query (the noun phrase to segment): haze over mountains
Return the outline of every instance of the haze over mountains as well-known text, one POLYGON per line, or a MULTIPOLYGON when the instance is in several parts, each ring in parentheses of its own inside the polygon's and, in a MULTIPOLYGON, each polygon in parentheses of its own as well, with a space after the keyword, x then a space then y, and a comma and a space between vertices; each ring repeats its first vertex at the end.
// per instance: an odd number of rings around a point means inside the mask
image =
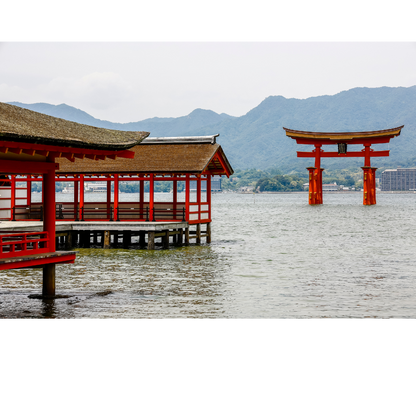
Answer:
MULTIPOLYGON (((391 140, 390 144, 374 146, 375 149, 390 149, 390 158, 372 158, 372 165, 376 167, 416 167, 416 86, 406 87, 356 88, 330 96, 322 96, 303 99, 287 99, 281 96, 270 96, 242 117, 234 117, 209 110, 196 109, 188 115, 175 118, 154 118, 128 123, 115 123, 94 118, 85 112, 64 104, 56 105, 41 103, 34 104, 8 103, 64 119, 94 126, 120 130, 150 131, 152 137, 220 134, 217 140, 223 147, 228 158, 234 169, 246 169, 251 168, 262 169, 276 167, 285 172, 296 170, 303 171, 305 167, 313 164, 313 159, 297 159, 295 150, 307 150, 305 146, 299 146, 291 139, 286 136, 282 127, 311 131, 363 131, 387 129, 404 125, 401 135, 391 140)), ((324 159, 323 167, 332 168, 357 167, 364 165, 361 158, 324 159)))

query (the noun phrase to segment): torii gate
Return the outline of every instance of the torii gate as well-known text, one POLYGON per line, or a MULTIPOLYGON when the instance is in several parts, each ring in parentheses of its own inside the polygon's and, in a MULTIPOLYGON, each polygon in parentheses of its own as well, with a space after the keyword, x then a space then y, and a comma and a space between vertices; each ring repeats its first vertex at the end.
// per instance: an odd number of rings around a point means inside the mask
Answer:
POLYGON ((309 172, 309 204, 314 205, 323 204, 322 191, 322 178, 321 157, 364 157, 363 176, 363 205, 372 205, 376 204, 376 197, 375 172, 377 168, 371 166, 371 157, 389 157, 389 150, 377 151, 371 149, 371 144, 389 143, 391 138, 398 136, 404 126, 394 128, 385 130, 361 132, 335 132, 331 133, 327 132, 312 132, 293 130, 283 127, 286 132, 286 135, 296 140, 297 144, 314 145, 315 149, 310 152, 297 152, 297 157, 308 157, 315 158, 315 166, 307 168, 309 172), (361 143, 365 147, 360 151, 347 152, 347 144, 356 145, 361 143), (338 152, 326 152, 320 148, 324 145, 334 145, 338 144, 338 152))

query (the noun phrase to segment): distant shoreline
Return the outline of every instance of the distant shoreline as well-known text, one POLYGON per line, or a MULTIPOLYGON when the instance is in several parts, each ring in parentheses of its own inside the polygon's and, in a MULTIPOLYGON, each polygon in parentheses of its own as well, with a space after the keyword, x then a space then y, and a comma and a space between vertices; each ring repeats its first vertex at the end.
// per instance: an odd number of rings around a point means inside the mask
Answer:
MULTIPOLYGON (((231 193, 246 194, 255 194, 259 195, 264 194, 306 194, 309 192, 305 191, 295 191, 291 192, 285 191, 279 191, 273 192, 269 191, 261 192, 240 192, 236 191, 231 193)), ((324 194, 362 194, 363 191, 323 191, 324 194)), ((416 194, 416 191, 377 191, 377 194, 416 194)), ((227 192, 219 192, 222 193, 229 193, 227 192)))

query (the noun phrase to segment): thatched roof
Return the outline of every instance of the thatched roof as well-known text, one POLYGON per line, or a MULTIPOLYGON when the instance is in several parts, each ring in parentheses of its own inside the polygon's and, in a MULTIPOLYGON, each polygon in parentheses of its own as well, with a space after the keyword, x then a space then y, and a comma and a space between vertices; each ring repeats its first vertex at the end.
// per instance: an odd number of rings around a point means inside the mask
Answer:
POLYGON ((150 134, 147 132, 128 132, 94 127, 81 124, 46 115, 4 103, 0 103, 0 140, 7 141, 33 143, 78 148, 100 149, 105 150, 119 150, 128 149, 138 144, 150 134))
POLYGON ((146 139, 140 144, 130 149, 136 154, 133 159, 122 159, 99 161, 99 162, 86 159, 81 160, 77 160, 73 163, 63 158, 55 159, 60 167, 56 174, 69 173, 146 173, 164 173, 168 174, 181 173, 201 174, 206 168, 217 172, 219 168, 223 170, 225 174, 232 174, 233 170, 226 157, 220 145, 214 142, 216 136, 212 136, 179 138, 150 138, 146 139), (221 159, 227 169, 222 169, 218 159, 221 159))

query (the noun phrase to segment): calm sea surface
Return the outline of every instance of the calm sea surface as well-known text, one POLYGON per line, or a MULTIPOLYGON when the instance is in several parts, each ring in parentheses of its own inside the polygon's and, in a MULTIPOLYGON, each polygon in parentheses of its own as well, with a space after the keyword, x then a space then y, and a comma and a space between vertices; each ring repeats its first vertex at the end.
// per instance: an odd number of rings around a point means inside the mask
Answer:
MULTIPOLYGON (((57 266, 56 293, 71 297, 47 301, 29 299, 28 295, 41 293, 42 270, 2 271, 0 275, 0 317, 13 318, 308 318, 416 318, 416 194, 377 194, 377 206, 362 206, 362 192, 347 194, 324 194, 324 206, 308 206, 306 193, 290 194, 229 194, 213 195, 212 244, 152 251, 133 249, 80 249, 75 264, 57 266)), ((123 200, 138 197, 133 194, 123 194, 123 200)), ((60 201, 71 196, 59 195, 60 201)))

